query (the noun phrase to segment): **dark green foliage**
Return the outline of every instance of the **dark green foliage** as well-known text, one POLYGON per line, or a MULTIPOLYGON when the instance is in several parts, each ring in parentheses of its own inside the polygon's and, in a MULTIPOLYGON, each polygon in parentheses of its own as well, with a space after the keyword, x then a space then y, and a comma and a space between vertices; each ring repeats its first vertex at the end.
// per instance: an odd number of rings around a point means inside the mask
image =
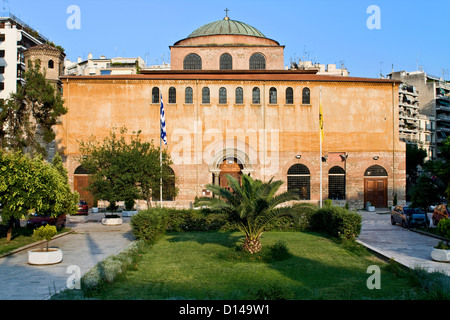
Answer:
POLYGON ((86 141, 80 141, 80 164, 90 173, 89 180, 89 189, 97 199, 106 200, 114 206, 116 202, 142 199, 147 201, 147 205, 151 206, 152 195, 159 195, 160 185, 160 180, 162 177, 164 189, 163 197, 175 198, 177 191, 173 183, 165 183, 165 181, 173 181, 173 175, 169 165, 171 164, 170 157, 166 151, 162 151, 162 170, 160 163, 160 148, 155 146, 152 142, 141 141, 140 131, 127 135, 127 129, 123 126, 117 135, 115 127, 111 132, 109 136, 100 143, 93 137, 86 141))
POLYGON ((329 207, 325 207, 318 210, 311 216, 310 225, 311 229, 314 230, 323 231, 334 237, 337 237, 343 239, 352 239, 358 236, 361 230, 361 223, 362 219, 360 215, 354 212, 349 211, 341 207, 331 206, 329 207))
POLYGON ((165 233, 167 229, 168 223, 169 218, 165 210, 155 209, 149 210, 144 210, 133 216, 130 222, 132 229, 133 235, 138 239, 144 240, 153 243, 160 239, 165 233))
POLYGON ((264 286, 257 289, 248 290, 248 295, 247 299, 250 300, 288 300, 293 299, 294 295, 293 291, 282 286, 277 284, 272 284, 270 285, 264 286))
POLYGON ((62 95, 55 90, 54 86, 45 79, 45 74, 40 73, 40 64, 37 60, 34 65, 29 61, 29 69, 24 73, 25 84, 19 84, 16 93, 12 94, 5 104, 2 100, 0 107, 0 140, 2 147, 7 147, 16 151, 25 151, 33 155, 38 153, 39 154, 45 155, 45 144, 55 140, 55 134, 52 127, 57 123, 57 119, 68 111, 63 104, 62 95))

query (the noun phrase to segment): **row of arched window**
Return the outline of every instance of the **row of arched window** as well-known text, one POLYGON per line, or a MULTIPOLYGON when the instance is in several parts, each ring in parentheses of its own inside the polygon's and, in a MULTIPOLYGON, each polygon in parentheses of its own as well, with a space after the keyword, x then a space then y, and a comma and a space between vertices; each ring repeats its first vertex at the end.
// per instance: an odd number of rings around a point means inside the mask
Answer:
MULTIPOLYGON (((300 200, 310 200, 310 171, 307 166, 300 164, 295 164, 288 169, 287 176, 287 189, 298 194, 300 200)), ((346 200, 346 172, 342 167, 334 166, 328 172, 328 198, 334 200, 346 200)), ((383 167, 376 165, 368 168, 365 172, 364 176, 367 177, 379 176, 383 177, 387 177, 387 172, 383 167)))
MULTIPOLYGON (((285 89, 285 104, 294 104, 294 90, 291 86, 285 89)), ((242 87, 237 87, 235 90, 235 104, 244 104, 244 92, 242 87)), ((269 88, 269 104, 278 104, 278 90, 274 87, 269 88)), ((221 87, 219 90, 219 104, 228 104, 228 93, 226 87, 221 87)), ((252 89, 252 104, 261 104, 261 94, 259 86, 252 89)), ((211 93, 209 87, 202 87, 202 104, 210 104, 211 93)), ((306 87, 302 89, 302 104, 307 105, 311 104, 310 89, 306 87)), ((175 87, 169 87, 168 98, 169 98, 168 103, 173 104, 177 102, 177 91, 175 87)), ((185 89, 185 104, 193 104, 193 90, 190 86, 185 89)), ((152 103, 160 103, 160 91, 158 87, 153 87, 152 92, 152 103)))
MULTIPOLYGON (((202 60, 199 55, 194 53, 190 53, 184 58, 183 65, 183 70, 202 70, 202 60)), ((260 53, 254 53, 249 60, 249 70, 266 70, 266 59, 264 55, 260 53)), ((233 70, 233 58, 229 53, 225 53, 220 56, 219 61, 219 66, 220 70, 233 70)))

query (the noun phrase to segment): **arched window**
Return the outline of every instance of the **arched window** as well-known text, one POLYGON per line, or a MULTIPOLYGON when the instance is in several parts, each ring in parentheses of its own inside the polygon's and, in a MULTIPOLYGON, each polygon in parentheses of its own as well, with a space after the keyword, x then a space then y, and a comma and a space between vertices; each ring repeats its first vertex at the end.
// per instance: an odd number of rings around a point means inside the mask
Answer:
POLYGON ((227 102, 227 92, 226 88, 222 87, 219 90, 219 104, 226 104, 227 102))
POLYGON ((193 102, 193 89, 191 87, 187 87, 185 90, 185 103, 188 104, 192 104, 193 102))
POLYGON ((210 89, 208 87, 204 87, 202 90, 202 103, 205 104, 209 104, 210 102, 210 89))
POLYGON ((243 104, 243 89, 241 87, 237 87, 235 93, 235 103, 238 104, 243 104))
POLYGON ((293 89, 290 87, 289 86, 286 90, 286 102, 284 103, 289 104, 293 104, 294 102, 294 98, 293 89))
POLYGON ((301 164, 295 164, 288 169, 287 176, 287 187, 288 191, 292 191, 297 193, 301 201, 302 200, 310 200, 310 171, 305 165, 301 164))
POLYGON ((346 179, 345 170, 338 166, 334 166, 329 170, 328 177, 328 198, 335 200, 344 200, 346 192, 346 179))
POLYGON ((232 70, 232 57, 230 54, 226 53, 225 53, 220 56, 220 70, 232 70))
POLYGON ((153 87, 152 92, 152 103, 158 103, 160 102, 159 89, 158 87, 153 87))
POLYGON ((277 102, 277 92, 276 88, 272 87, 269 90, 269 104, 276 104, 277 102))
POLYGON ((310 103, 310 89, 306 87, 304 89, 303 87, 302 94, 302 104, 309 105, 310 103))
POLYGON ((258 53, 254 53, 250 58, 250 70, 265 70, 266 68, 266 61, 265 57, 262 54, 258 53))
POLYGON ((54 67, 54 61, 53 60, 49 60, 48 63, 48 67, 49 69, 53 69, 54 67))
POLYGON ((183 66, 184 70, 201 70, 202 68, 202 61, 200 56, 196 54, 192 53, 186 56, 183 62, 183 66))
POLYGON ((171 103, 175 104, 176 102, 176 89, 173 87, 172 86, 169 90, 169 103, 171 103))
POLYGON ((259 104, 261 103, 260 96, 260 89, 258 87, 254 87, 252 91, 252 103, 255 104, 259 104))
POLYGON ((382 167, 378 165, 373 165, 366 170, 364 176, 367 177, 387 177, 388 175, 386 170, 382 167))

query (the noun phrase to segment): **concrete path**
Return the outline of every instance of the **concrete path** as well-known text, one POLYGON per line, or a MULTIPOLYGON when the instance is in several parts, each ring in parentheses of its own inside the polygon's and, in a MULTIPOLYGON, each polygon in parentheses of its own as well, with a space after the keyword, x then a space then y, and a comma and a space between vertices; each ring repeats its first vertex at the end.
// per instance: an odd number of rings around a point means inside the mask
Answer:
MULTIPOLYGON (((363 211, 359 211, 363 218, 361 233, 357 240, 365 246, 389 259, 392 258, 397 262, 410 268, 419 268, 427 270, 430 272, 437 271, 443 272, 450 276, 450 263, 432 261, 431 257, 431 252, 434 246, 441 240, 428 236, 403 228, 399 225, 392 225, 390 221, 390 214, 380 214, 372 212, 363 211)), ((430 219, 432 214, 429 214, 430 219)))
POLYGON ((0 258, 0 300, 40 300, 49 298, 54 293, 66 288, 67 279, 74 273, 67 273, 68 267, 74 265, 80 268, 81 276, 89 270, 97 263, 112 255, 117 254, 133 241, 128 218, 124 218, 124 223, 120 226, 105 226, 100 223, 103 214, 98 213, 87 216, 71 216, 67 218, 67 224, 74 232, 51 241, 50 246, 59 247, 63 252, 63 261, 58 264, 46 266, 32 266, 27 263, 27 250, 0 258))

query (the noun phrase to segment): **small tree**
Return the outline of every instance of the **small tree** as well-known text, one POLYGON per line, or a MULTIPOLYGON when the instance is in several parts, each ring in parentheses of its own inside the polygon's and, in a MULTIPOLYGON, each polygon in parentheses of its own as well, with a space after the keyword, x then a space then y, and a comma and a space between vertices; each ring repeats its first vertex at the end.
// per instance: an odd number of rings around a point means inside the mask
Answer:
POLYGON ((12 231, 15 220, 27 214, 33 210, 37 213, 47 214, 56 217, 62 214, 67 214, 76 212, 77 197, 71 193, 67 182, 55 168, 51 164, 47 163, 39 156, 32 158, 28 155, 24 155, 20 152, 8 152, 0 150, 0 171, 1 175, 0 184, 0 191, 1 215, 2 221, 9 222, 9 226, 7 234, 7 241, 11 241, 12 231))
POLYGON ((423 175, 418 179, 417 183, 410 191, 412 206, 417 207, 423 209, 426 213, 430 206, 434 204, 439 203, 440 199, 439 193, 439 189, 433 181, 434 180, 426 175, 423 175))
MULTIPOLYGON (((155 147, 152 142, 143 142, 140 137, 140 132, 133 132, 132 135, 126 138, 127 129, 124 127, 120 129, 120 137, 116 132, 115 128, 111 131, 110 136, 104 139, 102 143, 96 141, 93 136, 89 140, 80 142, 80 150, 81 156, 79 159, 80 164, 90 173, 89 182, 89 189, 96 198, 108 201, 113 205, 119 201, 131 201, 137 199, 142 199, 146 200, 149 207, 151 206, 151 199, 157 189, 159 192, 160 180, 161 176, 163 181, 170 179, 170 173, 167 169, 171 163, 170 158, 165 150, 162 154, 162 160, 163 170, 161 170, 160 161, 160 149, 155 147)), ((170 190, 174 197, 177 190, 170 190)))
POLYGON ((283 182, 270 180, 269 182, 265 183, 259 180, 253 180, 250 176, 242 175, 242 186, 236 179, 229 175, 226 176, 231 190, 215 185, 208 185, 207 188, 213 192, 216 197, 212 198, 201 198, 196 200, 196 205, 205 205, 209 206, 211 210, 226 214, 229 221, 234 224, 245 236, 243 250, 253 254, 262 250, 260 238, 266 227, 274 220, 287 215, 296 217, 296 211, 289 207, 279 207, 285 202, 298 199, 297 195, 289 192, 285 192, 275 195, 281 186, 283 182))
POLYGON ((49 249, 49 241, 57 234, 57 230, 55 226, 52 226, 47 224, 47 225, 39 227, 33 231, 33 235, 32 236, 33 240, 37 241, 46 240, 45 245, 46 243, 46 250, 48 253, 49 249))

